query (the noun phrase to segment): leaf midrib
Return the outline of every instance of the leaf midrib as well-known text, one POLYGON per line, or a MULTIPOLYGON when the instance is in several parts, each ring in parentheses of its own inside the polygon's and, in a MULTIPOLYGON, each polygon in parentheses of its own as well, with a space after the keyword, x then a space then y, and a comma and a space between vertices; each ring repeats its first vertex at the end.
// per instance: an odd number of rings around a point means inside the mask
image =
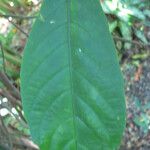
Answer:
POLYGON ((77 133, 75 118, 75 103, 73 91, 74 91, 73 86, 74 86, 73 84, 73 80, 72 65, 73 67, 72 62, 72 55, 71 40, 71 0, 66 0, 67 10, 67 35, 68 47, 68 51, 69 61, 68 59, 69 70, 70 84, 72 85, 70 85, 72 105, 73 115, 72 113, 73 117, 73 129, 74 127, 73 134, 75 142, 75 146, 76 150, 77 150, 77 138, 76 131, 77 133))

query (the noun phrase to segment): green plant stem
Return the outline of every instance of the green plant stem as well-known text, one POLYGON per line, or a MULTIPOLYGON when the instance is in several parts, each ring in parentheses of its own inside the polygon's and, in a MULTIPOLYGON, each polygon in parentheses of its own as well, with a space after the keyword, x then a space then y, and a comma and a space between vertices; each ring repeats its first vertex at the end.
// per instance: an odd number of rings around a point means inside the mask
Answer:
POLYGON ((0 48, 2 52, 3 64, 3 68, 4 72, 6 72, 5 61, 4 51, 3 46, 0 40, 0 48))

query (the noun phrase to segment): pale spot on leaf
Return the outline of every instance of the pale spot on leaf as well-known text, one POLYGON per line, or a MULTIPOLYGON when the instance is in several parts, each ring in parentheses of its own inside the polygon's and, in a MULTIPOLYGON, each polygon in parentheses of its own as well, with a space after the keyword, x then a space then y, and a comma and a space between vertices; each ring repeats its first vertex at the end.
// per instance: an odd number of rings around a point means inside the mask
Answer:
POLYGON ((55 24, 55 20, 50 20, 50 24, 55 24))

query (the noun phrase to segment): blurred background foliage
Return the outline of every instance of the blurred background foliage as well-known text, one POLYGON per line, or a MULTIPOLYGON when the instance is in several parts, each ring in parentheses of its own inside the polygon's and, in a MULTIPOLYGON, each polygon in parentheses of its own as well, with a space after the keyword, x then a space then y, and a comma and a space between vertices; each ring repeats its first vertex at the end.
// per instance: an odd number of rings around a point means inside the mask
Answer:
MULTIPOLYGON (((127 126, 122 143, 121 150, 125 149, 126 150, 145 150, 150 149, 150 108, 150 69, 149 65, 150 61, 149 57, 150 55, 150 0, 101 0, 101 4, 109 22, 109 28, 115 42, 119 58, 125 81, 127 112, 127 126)), ((23 50, 33 23, 39 11, 41 4, 41 0, 0 0, 0 82, 0 149, 9 150, 18 150, 29 149, 38 150, 37 146, 32 142, 27 124, 22 110, 20 92, 20 69, 23 50)))

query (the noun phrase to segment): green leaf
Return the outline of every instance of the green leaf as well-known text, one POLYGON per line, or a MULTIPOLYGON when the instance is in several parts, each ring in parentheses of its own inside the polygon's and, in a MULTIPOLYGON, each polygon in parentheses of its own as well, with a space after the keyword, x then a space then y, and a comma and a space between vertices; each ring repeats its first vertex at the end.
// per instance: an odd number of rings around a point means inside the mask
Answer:
POLYGON ((146 19, 143 13, 140 9, 138 9, 135 7, 130 7, 127 9, 131 12, 130 15, 142 20, 145 20, 146 19))
POLYGON ((29 124, 33 140, 40 146, 41 150, 115 150, 119 145, 125 125, 125 108, 123 84, 123 80, 120 71, 115 49, 114 44, 110 35, 107 22, 98 0, 92 1, 82 0, 77 0, 73 1, 69 0, 65 0, 53 1, 45 0, 41 9, 40 16, 36 21, 34 25, 24 52, 21 74, 21 89, 24 111, 29 124))
MULTIPOLYGON (((127 23, 120 21, 119 24, 120 30, 123 37, 128 40, 132 41, 132 34, 131 25, 130 27, 127 23)), ((130 49, 132 45, 131 43, 125 43, 124 46, 125 49, 130 49)))
POLYGON ((144 15, 145 15, 150 18, 150 10, 147 9, 143 11, 144 15))
POLYGON ((118 26, 118 22, 116 21, 112 21, 114 22, 110 22, 109 25, 109 30, 111 33, 114 32, 114 31, 117 27, 118 26))
POLYGON ((143 42, 145 43, 143 44, 148 44, 148 42, 143 32, 144 31, 142 31, 135 29, 134 31, 137 37, 143 42))

